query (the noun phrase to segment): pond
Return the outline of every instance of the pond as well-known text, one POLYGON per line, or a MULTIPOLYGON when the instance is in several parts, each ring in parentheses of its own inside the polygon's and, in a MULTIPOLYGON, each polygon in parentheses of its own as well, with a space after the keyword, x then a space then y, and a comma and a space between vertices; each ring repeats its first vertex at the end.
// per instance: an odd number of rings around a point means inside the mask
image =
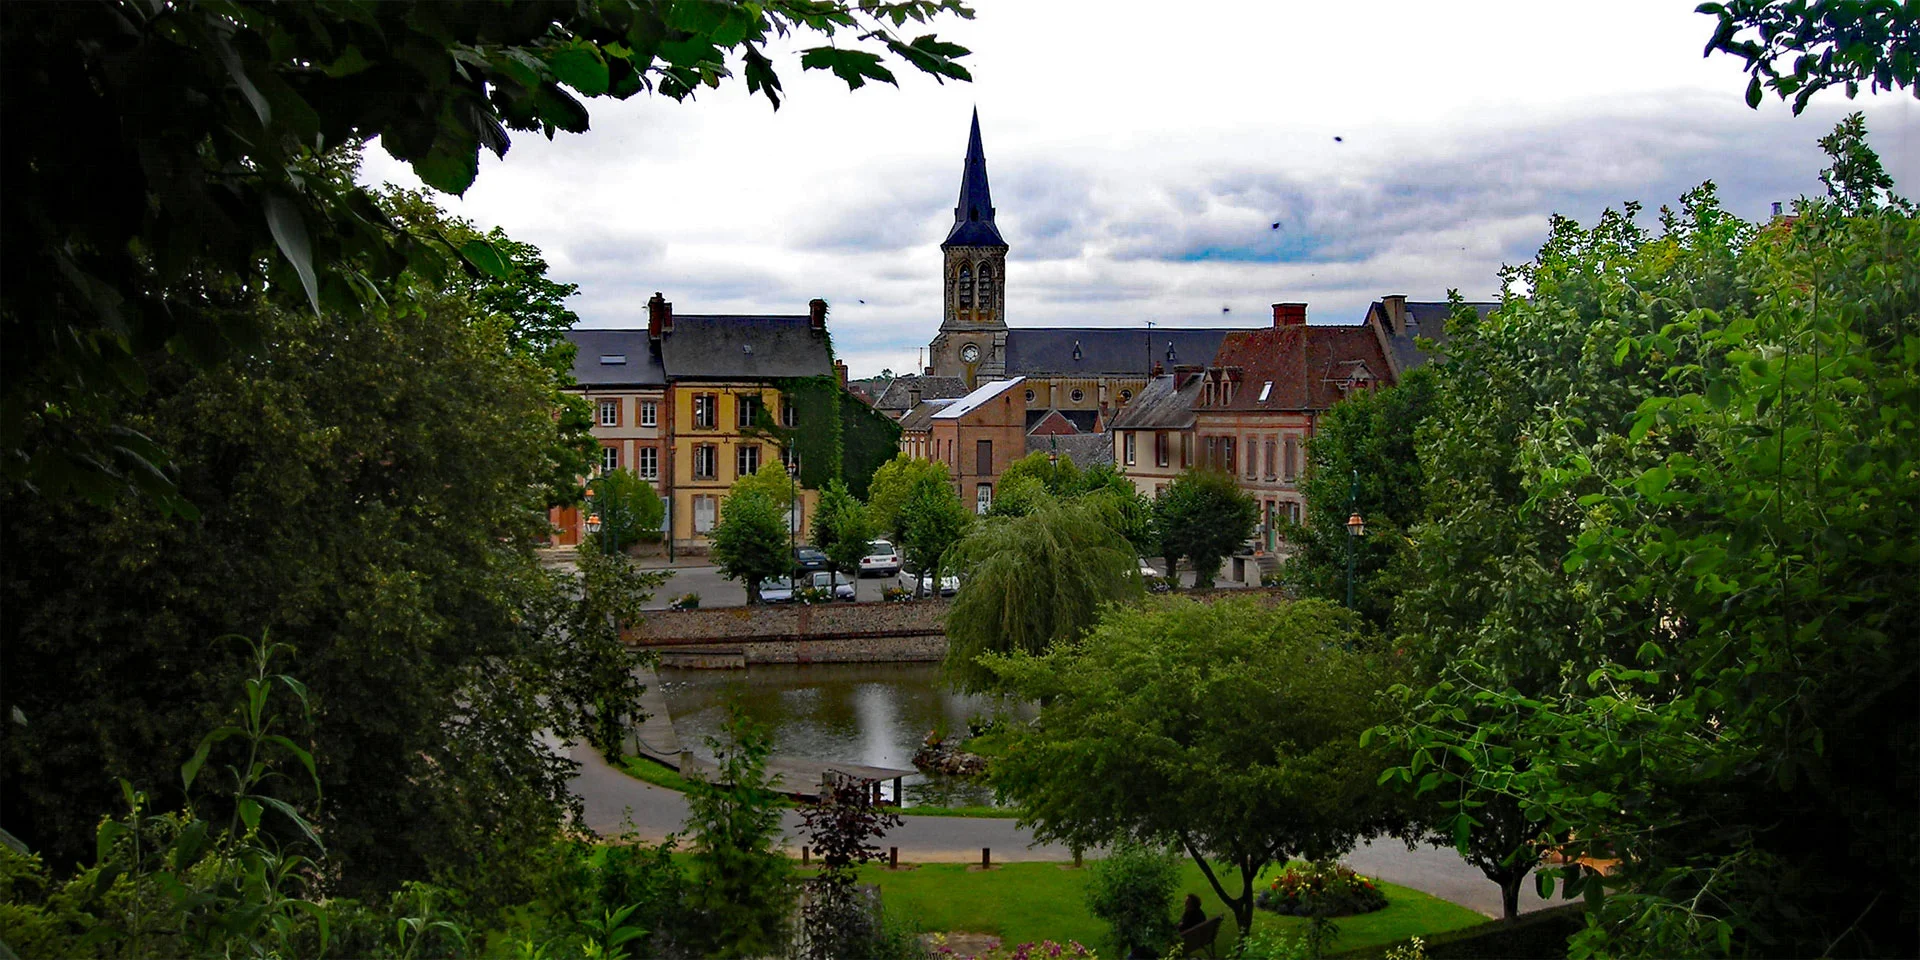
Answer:
MULTIPOLYGON (((737 702, 747 715, 773 731, 775 756, 910 769, 913 755, 931 730, 964 736, 971 721, 1002 715, 1024 719, 1034 716, 1033 707, 986 696, 960 694, 946 688, 937 663, 870 663, 856 664, 760 665, 738 670, 658 669, 660 685, 682 746, 709 760, 713 756, 705 739, 720 736, 729 701, 737 702)), ((907 805, 984 805, 992 803, 990 791, 980 779, 916 775, 902 783, 907 805)))

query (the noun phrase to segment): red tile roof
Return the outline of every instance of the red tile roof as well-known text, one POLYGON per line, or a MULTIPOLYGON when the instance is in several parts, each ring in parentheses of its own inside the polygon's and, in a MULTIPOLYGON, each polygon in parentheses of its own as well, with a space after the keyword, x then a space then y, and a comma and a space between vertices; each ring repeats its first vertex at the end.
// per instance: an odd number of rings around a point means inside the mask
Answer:
POLYGON ((1242 411, 1324 410, 1345 397, 1356 378, 1391 383, 1391 369, 1374 331, 1365 325, 1343 326, 1293 325, 1228 333, 1207 372, 1209 379, 1233 381, 1231 401, 1208 403, 1204 390, 1195 408, 1199 410, 1242 411), (1264 400, 1260 397, 1269 381, 1272 385, 1264 400))

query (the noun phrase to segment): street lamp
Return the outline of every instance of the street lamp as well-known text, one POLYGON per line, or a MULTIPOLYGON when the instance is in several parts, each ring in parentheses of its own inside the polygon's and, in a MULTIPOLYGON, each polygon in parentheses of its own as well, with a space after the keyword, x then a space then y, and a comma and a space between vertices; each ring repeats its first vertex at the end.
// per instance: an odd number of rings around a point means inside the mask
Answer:
POLYGON ((1057 467, 1059 459, 1057 448, 1057 436, 1050 435, 1049 440, 1049 451, 1048 460, 1050 467, 1057 467))
MULTIPOLYGON (((790 480, 790 502, 789 511, 790 545, 789 564, 797 563, 797 535, 798 515, 797 478, 798 468, 791 443, 786 450, 786 471, 790 480)), ((790 565, 790 586, 797 590, 797 586, 794 582, 790 565)))
POLYGON ((1357 502, 1358 488, 1357 467, 1353 472, 1350 488, 1350 516, 1345 524, 1349 535, 1347 542, 1346 604, 1350 610, 1354 608, 1355 541, 1364 536, 1365 522, 1358 510, 1357 502))

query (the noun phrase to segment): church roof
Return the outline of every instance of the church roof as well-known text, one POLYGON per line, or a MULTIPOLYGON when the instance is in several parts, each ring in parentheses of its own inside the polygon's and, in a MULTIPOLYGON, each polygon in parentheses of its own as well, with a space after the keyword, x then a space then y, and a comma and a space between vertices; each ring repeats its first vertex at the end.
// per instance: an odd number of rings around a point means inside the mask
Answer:
POLYGON ((1012 328, 1006 334, 1006 374, 1038 377, 1061 376, 1147 376, 1152 363, 1168 368, 1178 364, 1205 364, 1211 362, 1223 340, 1234 328, 1142 329, 1108 328, 1012 328))
POLYGON ((955 211, 955 222, 942 246, 1007 246, 994 223, 994 208, 992 204, 977 110, 973 114, 970 136, 958 201, 955 211))

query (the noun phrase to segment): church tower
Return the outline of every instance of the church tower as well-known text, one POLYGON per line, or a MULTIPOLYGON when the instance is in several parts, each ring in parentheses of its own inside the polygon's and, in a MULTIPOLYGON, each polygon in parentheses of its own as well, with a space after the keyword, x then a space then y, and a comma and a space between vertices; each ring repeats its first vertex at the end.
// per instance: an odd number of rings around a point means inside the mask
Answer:
POLYGON ((977 110, 973 118, 954 223, 941 247, 943 254, 943 322, 930 347, 929 366, 934 375, 963 377, 969 386, 1005 378, 1006 325, 1004 316, 1007 245, 995 225, 977 110))

